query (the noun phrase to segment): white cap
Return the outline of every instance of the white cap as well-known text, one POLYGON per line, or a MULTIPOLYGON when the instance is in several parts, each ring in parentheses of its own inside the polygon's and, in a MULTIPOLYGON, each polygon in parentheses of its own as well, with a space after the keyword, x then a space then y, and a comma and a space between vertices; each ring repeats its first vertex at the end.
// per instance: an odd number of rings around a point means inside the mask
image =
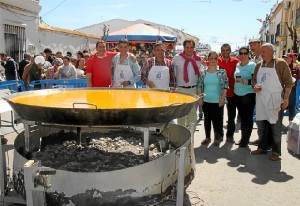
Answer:
POLYGON ((35 63, 38 64, 40 63, 43 64, 45 63, 45 58, 42 56, 36 56, 34 60, 35 63))

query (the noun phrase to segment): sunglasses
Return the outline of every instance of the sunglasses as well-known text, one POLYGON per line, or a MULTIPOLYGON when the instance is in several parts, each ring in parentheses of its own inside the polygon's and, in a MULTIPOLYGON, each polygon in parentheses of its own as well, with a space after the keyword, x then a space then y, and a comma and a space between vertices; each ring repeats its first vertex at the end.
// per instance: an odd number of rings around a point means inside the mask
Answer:
POLYGON ((239 52, 239 55, 248 55, 250 53, 248 52, 239 52))
POLYGON ((209 60, 217 60, 219 58, 217 57, 213 57, 209 58, 209 60))

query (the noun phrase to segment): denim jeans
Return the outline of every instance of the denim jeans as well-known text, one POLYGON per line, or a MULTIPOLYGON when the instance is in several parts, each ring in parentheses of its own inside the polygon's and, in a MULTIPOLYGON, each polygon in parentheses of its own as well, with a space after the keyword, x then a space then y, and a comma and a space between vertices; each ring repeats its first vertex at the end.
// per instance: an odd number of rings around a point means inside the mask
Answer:
POLYGON ((293 87, 290 94, 289 99, 288 111, 289 113, 289 121, 292 121, 294 118, 296 114, 296 89, 297 88, 293 87))
POLYGON ((283 110, 280 110, 278 115, 278 119, 276 123, 275 124, 271 124, 266 120, 259 121, 258 127, 262 127, 260 129, 263 131, 262 136, 259 143, 258 148, 262 149, 263 150, 267 150, 269 145, 272 145, 272 151, 274 154, 281 155, 281 146, 282 128, 283 110))
POLYGON ((199 106, 198 111, 198 119, 201 120, 203 119, 203 111, 202 107, 199 106))

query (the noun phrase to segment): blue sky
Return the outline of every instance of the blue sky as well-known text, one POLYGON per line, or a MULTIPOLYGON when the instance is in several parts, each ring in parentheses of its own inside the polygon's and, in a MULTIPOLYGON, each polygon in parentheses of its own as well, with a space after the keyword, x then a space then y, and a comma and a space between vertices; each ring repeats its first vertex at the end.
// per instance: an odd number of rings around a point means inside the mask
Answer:
POLYGON ((239 46, 243 46, 247 43, 249 38, 257 37, 262 24, 255 19, 264 19, 271 9, 276 3, 282 1, 272 0, 150 0, 152 1, 144 0, 72 0, 39 0, 42 7, 40 15, 43 21, 49 25, 73 30, 82 27, 118 18, 132 21, 141 19, 177 28, 200 38, 200 42, 211 44, 214 50, 219 50, 222 43, 230 43, 233 49, 239 46))

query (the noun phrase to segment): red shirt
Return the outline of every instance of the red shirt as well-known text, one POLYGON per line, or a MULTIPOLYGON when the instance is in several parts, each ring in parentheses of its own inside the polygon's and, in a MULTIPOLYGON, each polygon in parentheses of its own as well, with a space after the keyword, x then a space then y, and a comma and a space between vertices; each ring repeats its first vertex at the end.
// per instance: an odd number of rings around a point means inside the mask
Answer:
POLYGON ((230 57, 228 62, 227 63, 223 57, 219 57, 221 58, 218 58, 218 66, 226 70, 227 75, 229 83, 229 89, 227 91, 227 97, 233 97, 234 95, 234 85, 235 81, 234 78, 234 74, 236 67, 237 63, 239 63, 239 60, 233 57, 230 57))
POLYGON ((108 87, 113 84, 112 83, 112 58, 117 54, 114 52, 105 52, 104 57, 101 58, 97 56, 97 53, 88 59, 86 66, 86 73, 91 73, 92 83, 92 87, 108 87))

